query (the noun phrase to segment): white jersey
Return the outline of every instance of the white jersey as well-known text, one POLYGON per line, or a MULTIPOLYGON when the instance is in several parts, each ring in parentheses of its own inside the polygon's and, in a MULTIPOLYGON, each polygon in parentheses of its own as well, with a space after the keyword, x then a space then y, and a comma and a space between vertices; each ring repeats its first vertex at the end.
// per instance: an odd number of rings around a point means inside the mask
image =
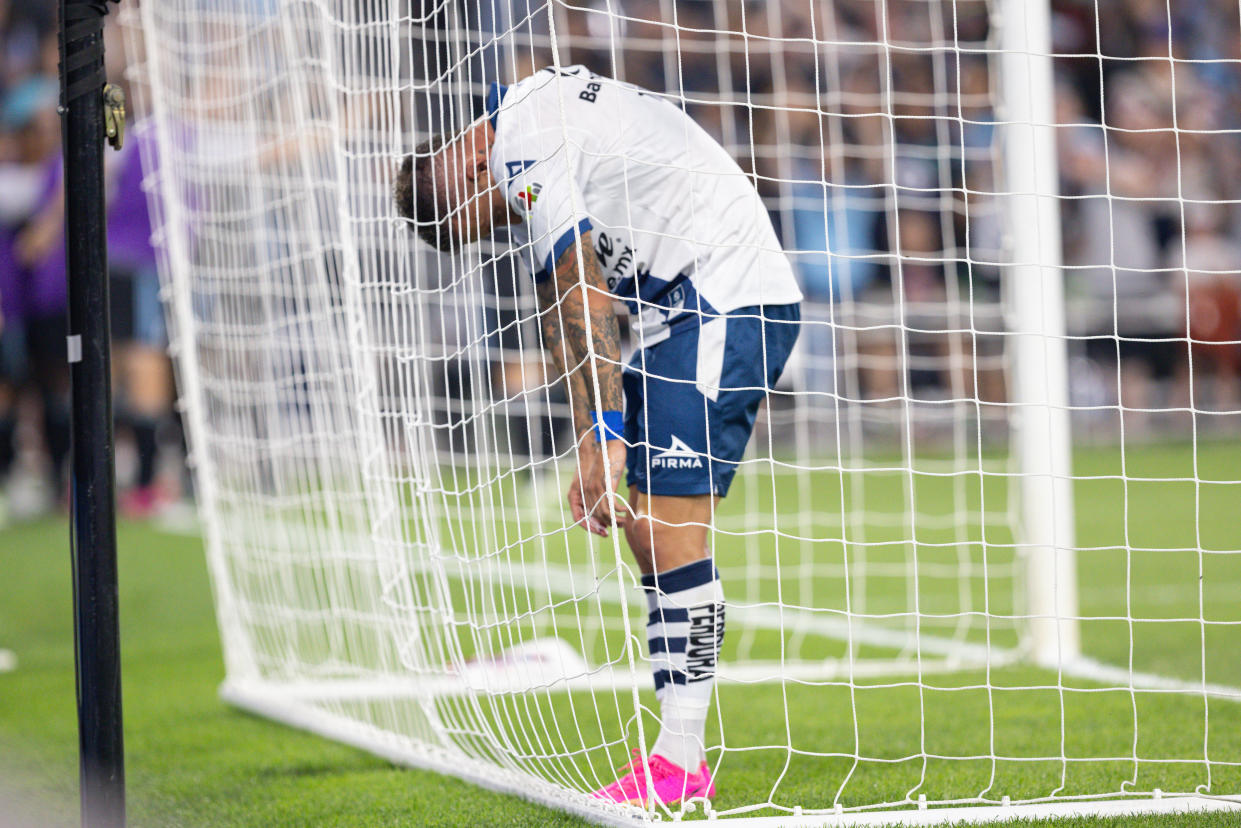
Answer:
POLYGON ((748 306, 790 304, 802 299, 791 265, 781 247, 762 201, 746 175, 724 149, 675 104, 648 91, 576 67, 545 69, 509 87, 493 84, 486 100, 495 135, 489 166, 508 203, 525 219, 511 228, 514 243, 537 282, 549 277, 558 258, 588 229, 612 294, 628 306, 639 342, 647 347, 694 320, 748 306))

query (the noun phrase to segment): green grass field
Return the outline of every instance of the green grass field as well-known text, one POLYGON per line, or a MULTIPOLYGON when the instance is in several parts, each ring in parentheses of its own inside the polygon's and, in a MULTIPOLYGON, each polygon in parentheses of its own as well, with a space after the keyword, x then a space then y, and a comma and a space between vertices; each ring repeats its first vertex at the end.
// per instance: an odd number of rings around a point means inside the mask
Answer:
MULTIPOLYGON (((1060 786, 1062 763, 1018 760, 1064 754, 1071 759, 1109 757, 1108 761, 1070 761, 1064 770, 1065 793, 1114 789, 1134 777, 1138 789, 1186 790, 1205 783, 1204 721, 1208 715, 1212 792, 1241 792, 1241 714, 1241 703, 1170 696, 1096 692, 1088 682, 1071 682, 1078 691, 1006 691, 1006 687, 1055 684, 1055 676, 1029 668, 1005 668, 989 679, 977 672, 927 676, 925 688, 864 686, 852 702, 845 687, 724 686, 719 702, 730 749, 719 771, 719 809, 770 798, 784 804, 828 804, 853 761, 765 747, 788 740, 795 750, 852 753, 855 722, 866 761, 853 772, 843 802, 899 797, 919 783, 929 798, 974 795, 990 785, 991 795, 1040 796, 1060 786), (924 751, 945 756, 1005 756, 1013 759, 899 760, 924 751), (783 734, 786 705, 795 731, 783 734), (921 718, 938 725, 919 735, 921 718), (1139 765, 1133 764, 1135 719, 1139 765)), ((131 824, 141 826, 233 825, 237 826, 572 825, 576 819, 431 773, 399 769, 363 753, 230 709, 216 695, 223 670, 201 547, 196 540, 123 523, 120 536, 124 673, 131 824)), ((1230 485, 1241 465, 1241 444, 1203 443, 1195 456, 1188 446, 1130 448, 1125 458, 1129 483, 1120 482, 1120 453, 1111 449, 1082 450, 1075 456, 1076 490, 1082 612, 1102 619, 1081 625, 1086 654, 1123 666, 1133 654, 1135 668, 1195 681, 1205 649, 1209 682, 1241 686, 1241 554, 1241 508, 1241 486, 1230 485), (1128 611, 1149 621, 1131 625, 1122 619, 1128 611)), ((21 669, 0 678, 0 799, 9 789, 41 811, 31 824, 70 824, 77 814, 68 530, 61 521, 11 527, 0 534, 0 645, 17 651, 21 669)), ((623 725, 608 715, 571 718, 570 706, 588 699, 544 695, 518 714, 582 731, 583 742, 615 737, 623 725)), ((1183 817, 1064 821, 1057 825, 1181 826, 1183 817)), ((1214 828, 1241 824, 1237 814, 1196 817, 1192 824, 1214 828)), ((788 590, 807 589, 791 551, 788 590)), ((616 760, 615 750, 588 757, 600 767, 616 760)), ((816 600, 827 600, 832 583, 812 584, 816 600)), ((921 502, 935 497, 937 481, 929 479, 921 502)), ((765 642, 753 639, 738 646, 761 650, 765 642)), ((875 583, 875 601, 882 605, 884 586, 875 583)), ((923 597, 934 604, 938 587, 923 597)))

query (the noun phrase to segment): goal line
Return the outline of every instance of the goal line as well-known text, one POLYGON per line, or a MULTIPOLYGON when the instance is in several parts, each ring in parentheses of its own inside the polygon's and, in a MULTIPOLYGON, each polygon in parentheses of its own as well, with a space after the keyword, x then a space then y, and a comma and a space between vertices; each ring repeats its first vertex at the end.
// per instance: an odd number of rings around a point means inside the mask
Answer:
MULTIPOLYGON (((356 747, 399 765, 450 774, 481 787, 568 812, 594 824, 622 828, 648 824, 653 813, 643 809, 602 803, 585 794, 534 778, 516 768, 497 768, 494 764, 428 745, 338 714, 283 692, 284 687, 268 687, 229 680, 221 686, 220 698, 240 709, 356 747)), ((1228 812, 1241 813, 1241 797, 1206 796, 1195 793, 1167 795, 1158 789, 1122 797, 1110 794, 1010 804, 1005 796, 998 805, 981 798, 942 807, 928 807, 925 796, 904 802, 881 803, 852 809, 838 805, 828 810, 785 808, 786 813, 777 817, 746 817, 752 807, 715 811, 709 800, 691 801, 685 812, 703 809, 709 820, 730 816, 729 824, 751 828, 852 828, 859 826, 922 826, 993 823, 1024 819, 1228 812), (867 813, 873 809, 883 809, 883 813, 867 813)))
MULTIPOLYGON (((912 629, 883 626, 837 611, 737 602, 729 605, 729 616, 748 628, 819 636, 855 645, 867 645, 897 652, 888 658, 757 661, 720 665, 721 679, 741 683, 775 683, 785 681, 831 681, 959 672, 1027 663, 1031 654, 1022 647, 987 645, 912 629)), ((475 692, 518 693, 539 690, 576 691, 651 687, 650 671, 590 664, 562 641, 573 655, 556 654, 567 662, 564 668, 518 674, 476 669, 473 675, 432 674, 421 679, 418 692, 411 692, 410 681, 398 677, 320 678, 305 681, 257 682, 253 686, 289 693, 292 697, 310 700, 431 697, 475 692)), ((529 563, 508 559, 483 571, 456 556, 426 554, 414 564, 400 564, 407 574, 434 572, 445 577, 524 589, 534 585, 551 593, 575 599, 589 595, 602 604, 619 605, 618 590, 600 588, 620 573, 617 569, 593 571, 545 562, 529 563)), ((1195 681, 1126 668, 1081 655, 1059 662, 1058 675, 1099 685, 1098 689, 1118 689, 1144 693, 1170 693, 1241 702, 1241 687, 1213 682, 1195 681)), ((346 535, 340 554, 367 555, 358 551, 372 547, 370 538, 346 535)), ((200 528, 194 521, 164 526, 165 531, 199 536, 200 528)), ((0 670, 16 668, 16 656, 0 649, 0 670)), ((642 603, 630 589, 628 597, 631 612, 641 611, 642 603)), ((477 615, 466 620, 480 623, 485 620, 477 615)))

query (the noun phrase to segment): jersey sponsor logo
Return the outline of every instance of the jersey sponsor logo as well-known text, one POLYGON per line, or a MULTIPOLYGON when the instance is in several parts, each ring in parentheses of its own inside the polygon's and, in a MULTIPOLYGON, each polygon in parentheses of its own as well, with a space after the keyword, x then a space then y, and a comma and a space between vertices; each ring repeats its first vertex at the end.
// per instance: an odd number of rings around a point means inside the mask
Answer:
POLYGON ((657 468, 681 469, 694 468, 702 468, 702 461, 699 455, 679 437, 674 434, 671 438, 671 447, 651 457, 651 466, 657 468))
POLYGON ((537 183, 532 183, 515 194, 514 199, 514 205, 517 210, 528 214, 537 200, 542 188, 541 184, 537 183))
POLYGON ((716 670, 716 662, 724 631, 724 604, 714 602, 689 608, 690 626, 686 652, 686 673, 688 682, 703 681, 714 677, 716 670))
MULTIPOLYGON (((617 234, 610 235, 606 232, 599 232, 595 239, 595 252, 602 268, 607 274, 609 290, 615 290, 617 284, 629 277, 629 273, 633 270, 637 251, 617 234)), ((644 264, 639 264, 637 276, 641 277, 644 264)))

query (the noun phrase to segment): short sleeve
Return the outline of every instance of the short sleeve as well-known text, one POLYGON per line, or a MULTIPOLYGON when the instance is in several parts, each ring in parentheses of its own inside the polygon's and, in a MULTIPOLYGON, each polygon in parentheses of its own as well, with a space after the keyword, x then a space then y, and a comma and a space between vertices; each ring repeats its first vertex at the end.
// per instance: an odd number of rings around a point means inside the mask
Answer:
MULTIPOLYGON (((563 253, 575 244, 578 238, 592 228, 580 187, 579 153, 566 142, 564 131, 554 129, 513 136, 498 145, 492 168, 508 204, 522 219, 529 243, 535 279, 537 283, 549 277, 563 253)), ((506 132, 517 124, 505 124, 506 132)))

